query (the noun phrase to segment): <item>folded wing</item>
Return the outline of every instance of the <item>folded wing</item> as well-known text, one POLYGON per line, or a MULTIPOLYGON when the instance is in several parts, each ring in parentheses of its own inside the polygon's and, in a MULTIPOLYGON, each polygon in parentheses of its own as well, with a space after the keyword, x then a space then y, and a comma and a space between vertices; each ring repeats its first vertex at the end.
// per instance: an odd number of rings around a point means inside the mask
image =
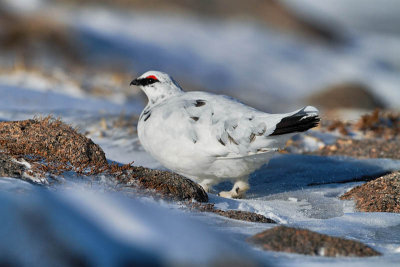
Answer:
MULTIPOLYGON (((170 111, 163 110, 163 115, 164 119, 162 124, 166 123, 169 127, 173 127, 176 131, 174 135, 177 141, 181 146, 183 141, 177 137, 181 136, 188 141, 187 145, 193 146, 197 151, 201 151, 212 156, 223 158, 241 157, 273 151, 283 147, 288 139, 295 133, 305 131, 317 125, 319 121, 318 110, 312 107, 308 106, 294 112, 283 114, 269 114, 254 109, 225 96, 220 96, 212 95, 202 92, 191 92, 186 94, 182 98, 178 98, 172 105, 174 109, 170 111)), ((168 130, 171 133, 175 131, 168 130)))

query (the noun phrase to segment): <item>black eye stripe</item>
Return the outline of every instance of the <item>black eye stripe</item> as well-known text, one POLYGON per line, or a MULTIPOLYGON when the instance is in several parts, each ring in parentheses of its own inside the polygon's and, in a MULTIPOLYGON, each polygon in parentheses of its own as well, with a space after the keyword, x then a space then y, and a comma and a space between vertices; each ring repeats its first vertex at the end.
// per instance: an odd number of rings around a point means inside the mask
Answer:
POLYGON ((144 86, 149 85, 160 81, 157 80, 152 78, 141 78, 143 79, 138 79, 137 82, 139 85, 144 86))

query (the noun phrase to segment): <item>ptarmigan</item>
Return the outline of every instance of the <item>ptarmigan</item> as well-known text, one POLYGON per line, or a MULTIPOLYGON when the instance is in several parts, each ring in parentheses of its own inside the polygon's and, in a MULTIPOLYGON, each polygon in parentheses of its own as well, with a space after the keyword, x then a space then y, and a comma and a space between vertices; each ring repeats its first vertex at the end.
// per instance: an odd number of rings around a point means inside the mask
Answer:
POLYGON ((149 100, 148 104, 141 113, 138 124, 138 137, 145 150, 167 168, 199 183, 207 192, 214 185, 225 180, 232 180, 234 185, 231 191, 223 191, 218 194, 223 197, 238 198, 243 196, 249 188, 248 175, 268 162, 277 150, 284 147, 287 140, 296 133, 305 131, 318 125, 319 120, 317 108, 308 106, 294 112, 282 114, 268 114, 245 105, 230 97, 203 92, 184 92, 177 82, 166 73, 155 71, 149 71, 132 81, 130 85, 137 85, 144 91, 149 100))

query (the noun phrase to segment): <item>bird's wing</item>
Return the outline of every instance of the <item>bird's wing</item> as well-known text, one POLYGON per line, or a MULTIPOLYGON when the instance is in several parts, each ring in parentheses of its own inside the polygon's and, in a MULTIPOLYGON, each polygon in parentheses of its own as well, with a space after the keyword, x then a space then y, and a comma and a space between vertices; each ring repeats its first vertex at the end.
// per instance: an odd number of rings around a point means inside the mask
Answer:
POLYGON ((309 123, 304 127, 300 119, 312 113, 317 113, 316 109, 309 107, 290 113, 284 114, 270 114, 259 111, 243 104, 231 98, 224 96, 210 94, 202 92, 189 92, 168 102, 162 111, 165 122, 180 130, 182 136, 190 141, 186 144, 194 145, 192 148, 218 158, 235 158, 244 157, 276 150, 282 147, 290 136, 288 134, 308 129, 311 124, 309 123))

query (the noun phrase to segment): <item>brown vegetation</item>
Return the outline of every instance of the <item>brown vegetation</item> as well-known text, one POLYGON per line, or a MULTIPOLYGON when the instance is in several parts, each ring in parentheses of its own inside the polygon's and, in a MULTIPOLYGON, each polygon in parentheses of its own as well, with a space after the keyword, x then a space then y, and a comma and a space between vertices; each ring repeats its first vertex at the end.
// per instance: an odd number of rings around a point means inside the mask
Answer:
POLYGON ((324 129, 331 131, 337 130, 345 137, 341 138, 338 138, 334 144, 325 146, 318 150, 311 153, 312 154, 328 156, 335 155, 344 155, 353 157, 376 158, 387 158, 400 159, 400 144, 399 140, 400 134, 400 113, 378 110, 380 109, 376 109, 372 112, 364 115, 357 121, 353 123, 349 122, 338 121, 325 122, 324 129), (362 134, 364 138, 358 139, 352 139, 351 134, 355 132, 363 133, 362 134))
POLYGON ((174 200, 189 200, 194 199, 200 202, 208 202, 208 196, 204 189, 196 183, 180 175, 166 171, 154 170, 142 167, 138 167, 128 164, 120 166, 115 165, 107 171, 116 178, 120 183, 128 185, 136 185, 142 188, 153 190, 166 198, 174 200))
POLYGON ((400 159, 400 144, 397 140, 393 140, 385 141, 387 140, 369 139, 354 140, 352 139, 345 139, 339 138, 334 145, 328 145, 316 151, 309 153, 314 155, 329 156, 340 155, 352 157, 363 158, 385 158, 400 159))
POLYGON ((279 251, 284 252, 295 253, 318 256, 336 257, 340 256, 361 257, 382 255, 380 253, 365 245, 360 242, 337 237, 334 237, 310 231, 311 230, 293 228, 284 226, 278 226, 255 235, 248 239, 247 241, 261 247, 266 250, 279 251))
POLYGON ((354 125, 355 130, 359 130, 364 132, 368 137, 379 137, 383 138, 387 140, 397 138, 400 134, 400 115, 399 113, 384 111, 377 109, 375 109, 371 114, 367 114, 361 117, 359 121, 354 125))
POLYGON ((391 212, 400 213, 400 172, 394 172, 396 173, 389 174, 354 188, 340 197, 342 200, 345 199, 347 200, 352 199, 356 202, 356 207, 359 211, 368 212, 391 212))
POLYGON ((57 164, 58 167, 68 170, 72 167, 78 172, 82 172, 87 169, 99 171, 108 165, 105 155, 102 149, 88 138, 80 134, 70 126, 61 122, 60 120, 49 117, 41 119, 35 119, 20 121, 0 122, 0 149, 11 155, 19 157, 25 157, 32 162, 30 156, 43 158, 49 163, 57 164))
POLYGON ((333 131, 338 130, 340 134, 344 135, 348 135, 349 133, 348 129, 346 128, 350 125, 349 124, 339 120, 334 120, 334 121, 330 123, 327 127, 328 132, 329 131, 333 131))
POLYGON ((214 213, 227 218, 238 220, 250 222, 263 223, 276 223, 275 221, 262 215, 252 212, 236 210, 226 210, 226 211, 219 209, 215 208, 215 205, 212 203, 203 204, 199 203, 188 203, 187 206, 192 209, 194 209, 201 212, 209 212, 214 213))
POLYGON ((359 120, 355 122, 346 122, 338 120, 329 121, 324 123, 326 130, 330 131, 339 130, 340 133, 344 135, 349 135, 350 131, 361 131, 366 138, 382 138, 387 140, 399 138, 400 134, 400 113, 376 109, 370 113, 361 116, 359 120))

